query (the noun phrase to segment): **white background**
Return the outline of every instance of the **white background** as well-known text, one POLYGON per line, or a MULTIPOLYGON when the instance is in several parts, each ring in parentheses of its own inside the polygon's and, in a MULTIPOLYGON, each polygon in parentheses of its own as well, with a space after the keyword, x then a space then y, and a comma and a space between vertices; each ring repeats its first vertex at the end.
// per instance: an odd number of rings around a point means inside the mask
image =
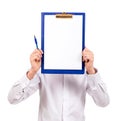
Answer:
POLYGON ((38 91, 28 99, 16 105, 12 105, 8 103, 7 96, 9 91, 14 82, 21 78, 30 67, 29 58, 30 53, 34 50, 35 46, 34 41, 34 33, 39 41, 39 48, 40 46, 40 11, 73 11, 78 12, 76 11, 82 12, 80 11, 86 12, 86 37, 85 39, 86 43, 86 47, 87 47, 94 52, 95 60, 94 65, 99 71, 103 79, 107 86, 108 91, 110 98, 110 103, 107 107, 103 108, 96 106, 90 96, 87 95, 86 102, 85 113, 86 121, 111 121, 115 120, 120 121, 119 111, 120 113, 120 93, 119 95, 120 90, 119 86, 120 86, 120 54, 119 56, 120 49, 119 45, 120 37, 120 25, 119 0, 77 0, 79 1, 71 0, 12 0, 0 0, 0 121, 37 121, 38 110, 39 100, 38 91))

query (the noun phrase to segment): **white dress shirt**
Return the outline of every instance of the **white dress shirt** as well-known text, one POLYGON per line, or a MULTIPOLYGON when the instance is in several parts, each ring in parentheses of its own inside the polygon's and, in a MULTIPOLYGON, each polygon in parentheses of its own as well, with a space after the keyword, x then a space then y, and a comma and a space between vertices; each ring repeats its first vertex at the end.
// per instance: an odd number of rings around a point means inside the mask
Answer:
POLYGON ((9 102, 13 104, 19 103, 31 95, 38 89, 39 89, 40 98, 39 113, 39 117, 38 121, 84 121, 84 113, 85 101, 86 93, 87 93, 92 96, 93 99, 96 104, 103 107, 109 104, 109 97, 106 90, 105 85, 102 81, 100 76, 98 72, 96 74, 92 74, 90 75, 86 74, 78 75, 80 74, 75 75, 69 74, 43 74, 37 73, 32 80, 29 80, 25 74, 19 81, 14 84, 9 93, 8 98, 9 102))

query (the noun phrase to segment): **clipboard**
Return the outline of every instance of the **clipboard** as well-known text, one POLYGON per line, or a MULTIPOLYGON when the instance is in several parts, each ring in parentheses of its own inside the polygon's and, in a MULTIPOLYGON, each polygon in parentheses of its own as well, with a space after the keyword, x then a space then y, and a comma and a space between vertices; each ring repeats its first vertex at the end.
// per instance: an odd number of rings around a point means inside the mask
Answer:
POLYGON ((43 51, 42 63, 41 68, 41 73, 52 74, 84 74, 85 66, 84 68, 84 63, 82 60, 82 50, 84 49, 85 45, 85 13, 83 12, 66 12, 68 13, 62 12, 42 12, 41 15, 41 48, 43 51))

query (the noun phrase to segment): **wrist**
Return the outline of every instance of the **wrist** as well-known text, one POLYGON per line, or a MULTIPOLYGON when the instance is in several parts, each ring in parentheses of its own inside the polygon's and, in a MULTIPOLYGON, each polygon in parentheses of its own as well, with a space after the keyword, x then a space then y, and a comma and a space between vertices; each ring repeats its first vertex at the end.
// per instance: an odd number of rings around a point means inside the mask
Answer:
POLYGON ((29 80, 30 80, 34 77, 37 72, 31 68, 27 73, 28 74, 26 74, 29 80))
POLYGON ((89 69, 87 70, 87 74, 94 74, 98 71, 94 68, 89 69))

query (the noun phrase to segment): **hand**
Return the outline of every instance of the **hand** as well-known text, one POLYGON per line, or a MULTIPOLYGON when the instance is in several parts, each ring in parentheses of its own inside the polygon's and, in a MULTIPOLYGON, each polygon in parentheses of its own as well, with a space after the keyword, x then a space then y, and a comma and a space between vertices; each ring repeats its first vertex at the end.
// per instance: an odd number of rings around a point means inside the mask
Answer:
POLYGON ((30 58, 31 68, 27 74, 27 77, 30 79, 32 79, 41 66, 41 60, 43 52, 42 50, 36 49, 35 49, 30 56, 30 58))
POLYGON ((93 64, 94 60, 94 56, 93 52, 86 48, 85 48, 82 53, 83 59, 83 60, 85 63, 86 70, 88 74, 94 74, 95 72, 95 70, 93 64))
POLYGON ((43 54, 42 50, 36 49, 35 49, 30 56, 31 68, 33 70, 36 72, 38 71, 41 66, 41 62, 42 54, 43 54))

